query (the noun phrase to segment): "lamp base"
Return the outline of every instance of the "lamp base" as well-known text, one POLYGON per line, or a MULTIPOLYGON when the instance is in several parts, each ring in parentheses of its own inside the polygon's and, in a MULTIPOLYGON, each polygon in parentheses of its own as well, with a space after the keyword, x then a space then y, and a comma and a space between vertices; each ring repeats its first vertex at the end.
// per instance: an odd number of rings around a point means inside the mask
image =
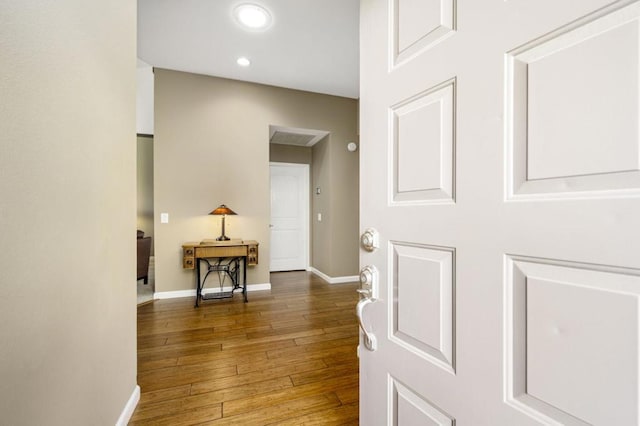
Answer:
POLYGON ((224 235, 218 237, 217 236, 216 241, 229 241, 230 239, 230 238, 224 235))

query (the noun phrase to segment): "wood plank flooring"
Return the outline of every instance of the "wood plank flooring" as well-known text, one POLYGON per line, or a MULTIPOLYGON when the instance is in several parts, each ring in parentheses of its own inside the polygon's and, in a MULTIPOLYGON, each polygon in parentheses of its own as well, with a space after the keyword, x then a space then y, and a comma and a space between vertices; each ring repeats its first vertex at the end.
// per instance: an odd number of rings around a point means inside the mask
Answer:
POLYGON ((141 388, 141 399, 129 425, 358 425, 358 361, 356 353, 358 330, 354 309, 357 300, 356 283, 329 285, 308 272, 271 273, 272 291, 249 292, 249 302, 244 304, 239 293, 231 300, 205 301, 198 310, 193 308, 193 298, 162 300, 138 307, 138 383, 141 388))

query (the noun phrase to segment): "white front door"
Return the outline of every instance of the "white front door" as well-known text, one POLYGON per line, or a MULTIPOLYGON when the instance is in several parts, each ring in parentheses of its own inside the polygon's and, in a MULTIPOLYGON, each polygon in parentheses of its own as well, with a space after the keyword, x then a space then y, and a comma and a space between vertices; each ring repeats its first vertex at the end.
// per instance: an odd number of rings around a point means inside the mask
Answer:
POLYGON ((377 339, 377 350, 369 351, 361 338, 361 425, 376 425, 639 425, 639 406, 640 278, 640 154, 638 117, 640 113, 640 1, 583 0, 579 1, 537 0, 361 0, 361 227, 379 231, 379 249, 361 252, 361 266, 374 265, 380 274, 378 299, 364 307, 363 324, 377 339))
POLYGON ((270 163, 271 187, 271 224, 270 271, 305 270, 308 265, 309 188, 309 164, 270 163))

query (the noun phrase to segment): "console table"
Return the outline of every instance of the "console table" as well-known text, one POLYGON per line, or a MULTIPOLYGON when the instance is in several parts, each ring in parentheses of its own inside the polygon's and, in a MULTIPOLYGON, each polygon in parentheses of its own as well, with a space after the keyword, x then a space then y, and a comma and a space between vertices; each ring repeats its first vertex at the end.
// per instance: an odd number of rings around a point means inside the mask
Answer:
POLYGON ((199 306, 199 300, 217 299, 233 297, 234 292, 241 289, 245 302, 247 302, 246 279, 246 272, 247 266, 253 266, 258 264, 258 242, 251 240, 232 240, 227 241, 205 240, 199 243, 186 243, 182 245, 183 251, 183 269, 195 269, 196 281, 196 294, 195 307, 199 306), (208 276, 212 272, 226 274, 232 281, 231 291, 227 292, 210 293, 202 295, 203 286, 208 276), (206 274, 202 280, 201 273, 201 262, 206 264, 206 274), (242 284, 239 278, 240 264, 242 265, 242 284), (218 259, 211 263, 210 259, 218 259))

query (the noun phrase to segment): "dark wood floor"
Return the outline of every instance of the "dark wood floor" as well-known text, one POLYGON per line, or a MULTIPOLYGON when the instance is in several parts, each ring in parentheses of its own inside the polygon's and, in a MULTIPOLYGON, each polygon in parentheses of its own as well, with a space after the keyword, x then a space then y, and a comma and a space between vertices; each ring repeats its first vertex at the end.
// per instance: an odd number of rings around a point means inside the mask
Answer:
POLYGON ((358 360, 356 354, 358 331, 354 308, 357 301, 356 284, 328 285, 308 272, 288 272, 271 274, 272 290, 249 293, 249 303, 243 303, 240 294, 231 300, 205 302, 199 309, 193 309, 193 298, 156 301, 138 308, 138 383, 141 388, 141 400, 129 424, 178 425, 208 424, 269 425, 358 425, 358 360))

